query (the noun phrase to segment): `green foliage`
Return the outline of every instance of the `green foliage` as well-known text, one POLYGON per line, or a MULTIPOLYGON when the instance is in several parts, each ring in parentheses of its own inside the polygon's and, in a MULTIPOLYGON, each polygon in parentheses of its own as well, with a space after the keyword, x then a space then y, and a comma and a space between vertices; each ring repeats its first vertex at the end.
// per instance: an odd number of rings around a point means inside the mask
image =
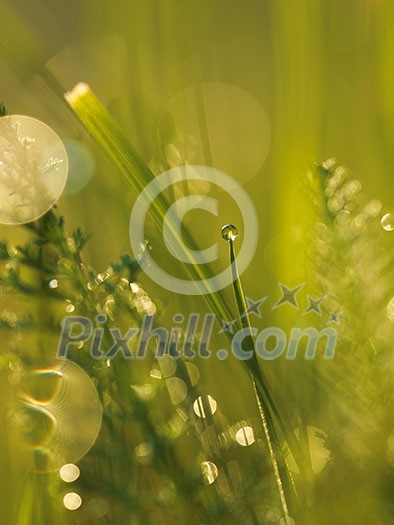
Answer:
POLYGON ((309 237, 309 255, 311 271, 317 286, 328 293, 329 309, 339 314, 337 327, 339 336, 335 358, 316 367, 314 382, 310 386, 310 394, 316 401, 312 407, 327 434, 326 445, 331 451, 331 460, 317 481, 313 504, 315 520, 322 524, 337 523, 363 523, 386 524, 392 521, 393 511, 392 498, 387 495, 394 488, 392 438, 394 427, 394 395, 392 373, 393 362, 392 351, 394 340, 390 302, 393 292, 394 245, 391 231, 386 231, 382 226, 382 216, 388 212, 378 199, 369 200, 362 191, 361 183, 352 177, 349 170, 330 158, 310 172, 309 181, 314 189, 312 196, 316 220, 309 237), (328 507, 329 511, 322 515, 320 509, 328 507))

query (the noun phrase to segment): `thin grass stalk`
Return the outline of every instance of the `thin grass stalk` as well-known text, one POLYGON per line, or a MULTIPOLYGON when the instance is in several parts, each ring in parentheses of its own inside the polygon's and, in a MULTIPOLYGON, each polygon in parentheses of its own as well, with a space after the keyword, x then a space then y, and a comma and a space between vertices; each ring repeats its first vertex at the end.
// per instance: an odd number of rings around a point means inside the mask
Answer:
POLYGON ((268 384, 259 368, 255 346, 252 336, 251 329, 251 325, 244 294, 236 263, 234 243, 234 237, 229 236, 228 240, 229 244, 233 289, 239 316, 239 321, 246 332, 244 339, 244 347, 246 351, 251 350, 253 351, 251 359, 246 361, 249 365, 251 379, 257 403, 276 483, 284 517, 287 523, 291 516, 298 516, 298 500, 292 476, 283 453, 281 443, 275 425, 273 414, 273 409, 276 413, 271 393, 268 388, 268 384))
MULTIPOLYGON (((127 183, 137 195, 156 177, 135 149, 130 143, 126 136, 88 85, 80 83, 75 86, 73 90, 65 94, 66 100, 87 130, 122 173, 127 183)), ((273 418, 276 418, 296 462, 300 467, 300 457, 298 443, 277 408, 267 382, 259 368, 255 354, 252 360, 243 361, 252 377, 259 401, 265 409, 265 416, 270 427, 273 426, 273 418)), ((188 275, 195 281, 197 287, 199 281, 203 281, 211 275, 209 269, 203 270, 194 260, 189 251, 184 248, 184 241, 170 223, 172 236, 171 240, 173 247, 181 253, 183 260, 188 260, 183 266, 188 275)), ((200 284, 203 297, 211 311, 223 319, 232 319, 233 315, 229 308, 220 291, 215 292, 208 287, 200 284)), ((169 204, 161 192, 151 204, 151 215, 156 226, 161 229, 169 204)), ((185 227, 183 234, 192 249, 196 249, 196 243, 185 227)), ((242 303, 238 303, 238 310, 246 310, 244 298, 242 303)), ((237 323, 238 329, 247 321, 242 317, 237 323)), ((231 343, 232 335, 228 334, 231 343)), ((235 285, 239 285, 239 277, 235 285)))

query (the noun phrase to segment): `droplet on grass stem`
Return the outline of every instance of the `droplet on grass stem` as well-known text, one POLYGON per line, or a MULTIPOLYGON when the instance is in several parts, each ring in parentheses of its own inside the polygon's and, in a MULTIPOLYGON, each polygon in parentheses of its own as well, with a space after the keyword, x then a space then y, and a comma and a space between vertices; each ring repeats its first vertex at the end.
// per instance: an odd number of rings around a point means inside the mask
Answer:
POLYGON ((238 231, 237 227, 231 224, 226 224, 228 225, 223 226, 221 232, 223 239, 229 242, 235 240, 238 235, 238 231))

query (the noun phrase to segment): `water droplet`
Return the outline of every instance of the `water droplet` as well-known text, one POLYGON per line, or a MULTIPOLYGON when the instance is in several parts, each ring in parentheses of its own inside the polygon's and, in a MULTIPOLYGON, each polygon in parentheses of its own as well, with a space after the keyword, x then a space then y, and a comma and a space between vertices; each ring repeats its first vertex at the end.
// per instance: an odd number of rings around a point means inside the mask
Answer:
POLYGON ((388 213, 384 215, 381 220, 381 224, 384 230, 387 231, 393 231, 394 229, 394 214, 390 213, 388 213))
POLYGON ((82 504, 82 499, 79 495, 79 494, 71 492, 66 494, 63 499, 63 503, 66 509, 71 510, 77 510, 82 504))
POLYGON ((70 483, 76 481, 80 475, 80 469, 74 464, 66 464, 61 467, 61 468, 59 472, 60 478, 65 482, 70 483))
POLYGON ((230 224, 226 224, 228 225, 223 226, 221 232, 223 239, 229 242, 235 240, 238 235, 238 230, 235 225, 230 224))
POLYGON ((206 418, 207 414, 212 415, 216 412, 217 408, 217 402, 212 396, 208 395, 207 396, 201 397, 201 396, 196 399, 193 404, 193 410, 198 417, 202 418, 206 418))
POLYGON ((75 307, 72 303, 68 303, 65 308, 68 313, 72 313, 75 309, 75 307))
POLYGON ((392 297, 388 303, 386 308, 386 312, 387 316, 390 321, 394 322, 394 297, 392 297))
POLYGON ((205 482, 209 485, 214 483, 218 476, 218 467, 213 462, 207 461, 205 461, 201 463, 201 471, 205 482))
POLYGON ((248 446, 252 445, 255 441, 254 433, 253 428, 249 426, 245 426, 245 427, 240 428, 236 433, 235 437, 238 444, 245 447, 248 446))

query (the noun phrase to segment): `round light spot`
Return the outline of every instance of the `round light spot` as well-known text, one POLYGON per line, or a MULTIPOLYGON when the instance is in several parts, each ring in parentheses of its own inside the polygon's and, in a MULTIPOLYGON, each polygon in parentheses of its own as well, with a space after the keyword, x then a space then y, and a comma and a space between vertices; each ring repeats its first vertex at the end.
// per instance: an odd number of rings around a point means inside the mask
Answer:
POLYGON ((387 231, 393 231, 394 229, 394 214, 390 213, 388 213, 384 215, 381 220, 381 224, 384 230, 387 231))
POLYGON ((82 503, 82 499, 79 494, 72 492, 66 494, 63 499, 63 503, 66 509, 71 511, 76 510, 81 507, 82 503))
POLYGON ((61 140, 53 130, 44 123, 31 117, 20 115, 13 115, 0 118, 0 224, 22 224, 30 222, 38 218, 48 211, 56 202, 62 193, 66 183, 68 171, 68 160, 65 148, 61 140))
POLYGON ((190 86, 181 91, 170 100, 163 109, 158 126, 161 146, 170 168, 188 164, 203 165, 208 164, 220 170, 230 173, 240 184, 254 176, 264 163, 270 148, 270 124, 266 113, 258 101, 246 91, 235 85, 215 81, 204 82, 199 86, 190 86), (209 151, 203 138, 209 135, 209 151))
POLYGON ((201 463, 201 470, 204 481, 209 485, 214 483, 218 476, 218 468, 215 463, 209 461, 205 461, 201 463))
POLYGON ((235 438, 238 444, 245 447, 248 446, 252 445, 255 441, 254 433, 253 428, 249 426, 247 426, 240 428, 236 433, 236 434, 235 438))
POLYGON ((209 415, 213 415, 217 409, 217 402, 212 396, 208 395, 203 397, 201 396, 196 399, 193 404, 193 410, 197 416, 201 418, 205 418, 209 415))
POLYGON ((35 466, 37 470, 59 472, 64 465, 75 464, 88 452, 95 442, 101 427, 102 415, 102 408, 96 388, 92 380, 85 371, 72 361, 65 359, 59 359, 51 369, 40 369, 26 374, 21 389, 21 396, 30 400, 24 403, 32 414, 34 426, 38 431, 33 442, 29 439, 34 451, 41 455, 46 460, 35 466), (36 391, 41 394, 42 386, 37 390, 34 385, 41 385, 45 378, 52 378, 48 385, 48 390, 50 394, 43 399, 42 395, 37 396, 36 391), (43 420, 44 415, 47 425, 43 420))
POLYGON ((182 403, 186 399, 188 391, 186 384, 183 380, 177 377, 171 377, 166 379, 166 383, 168 391, 170 396, 171 402, 175 405, 182 403))
POLYGON ((50 287, 48 288, 55 289, 58 287, 58 283, 57 279, 52 279, 49 283, 48 285, 50 287))
POLYGON ((175 373, 177 366, 176 360, 168 355, 162 355, 164 356, 158 358, 158 361, 162 375, 165 378, 171 377, 175 373))
POLYGON ((61 468, 59 472, 60 478, 64 481, 68 483, 75 482, 73 481, 77 480, 80 475, 80 470, 77 465, 73 464, 66 464, 61 467, 61 468))
POLYGON ((88 183, 92 177, 95 165, 93 157, 86 147, 79 141, 72 139, 68 139, 63 142, 67 153, 69 164, 69 171, 67 183, 63 192, 67 195, 76 193, 83 189, 88 183))
POLYGON ((188 362, 187 361, 185 365, 189 376, 189 378, 192 386, 195 386, 198 382, 200 377, 200 373, 198 367, 192 363, 188 362))

